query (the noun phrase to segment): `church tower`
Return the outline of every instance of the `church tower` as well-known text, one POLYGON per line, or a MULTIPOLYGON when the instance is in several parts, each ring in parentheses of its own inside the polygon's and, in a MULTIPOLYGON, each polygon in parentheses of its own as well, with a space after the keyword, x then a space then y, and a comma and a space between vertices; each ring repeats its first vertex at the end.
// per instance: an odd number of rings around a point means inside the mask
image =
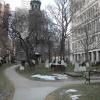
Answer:
POLYGON ((41 1, 39 0, 31 0, 30 4, 31 8, 31 10, 40 10, 41 5, 41 1))
POLYGON ((35 24, 40 22, 39 21, 42 15, 41 14, 41 8, 40 10, 41 6, 41 1, 39 0, 31 0, 30 3, 29 17, 29 22, 30 26, 29 24, 29 30, 31 31, 36 28, 33 27, 37 25, 35 24))

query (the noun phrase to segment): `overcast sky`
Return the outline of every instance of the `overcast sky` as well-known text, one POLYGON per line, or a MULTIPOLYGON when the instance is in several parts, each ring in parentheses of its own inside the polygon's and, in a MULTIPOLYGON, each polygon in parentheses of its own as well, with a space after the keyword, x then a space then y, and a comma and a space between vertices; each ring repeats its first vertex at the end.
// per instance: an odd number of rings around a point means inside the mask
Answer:
MULTIPOLYGON (((4 0, 6 3, 9 3, 10 5, 12 10, 14 10, 15 9, 15 7, 21 7, 23 4, 22 3, 23 1, 30 1, 30 0, 4 0)), ((48 4, 53 4, 53 2, 54 0, 41 0, 42 3, 42 5, 41 5, 42 9, 45 9, 45 8, 48 4)), ((3 1, 3 0, 2 0, 3 1)))

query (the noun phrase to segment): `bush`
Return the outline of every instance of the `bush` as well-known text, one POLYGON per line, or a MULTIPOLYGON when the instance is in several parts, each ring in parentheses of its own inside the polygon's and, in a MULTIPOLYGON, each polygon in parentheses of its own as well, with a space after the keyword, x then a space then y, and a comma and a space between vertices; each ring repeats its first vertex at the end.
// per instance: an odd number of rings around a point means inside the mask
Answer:
POLYGON ((76 66, 72 64, 68 64, 66 70, 68 72, 73 72, 75 67, 76 66))

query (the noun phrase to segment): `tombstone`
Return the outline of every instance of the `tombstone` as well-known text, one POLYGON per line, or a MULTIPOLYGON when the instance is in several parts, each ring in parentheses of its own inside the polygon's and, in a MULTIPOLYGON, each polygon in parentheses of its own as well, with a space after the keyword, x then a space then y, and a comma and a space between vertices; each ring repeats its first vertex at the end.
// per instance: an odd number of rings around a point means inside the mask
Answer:
POLYGON ((76 62, 75 65, 74 72, 82 72, 86 71, 86 66, 83 66, 76 62))
POLYGON ((19 68, 20 71, 24 71, 25 67, 24 69, 24 66, 21 65, 19 68))
POLYGON ((28 67, 29 66, 28 62, 25 62, 25 67, 28 67))
POLYGON ((34 59, 32 59, 32 62, 35 66, 35 62, 36 63, 34 59))
POLYGON ((86 67, 89 67, 89 62, 86 62, 86 67))
POLYGON ((67 64, 63 61, 65 60, 61 60, 61 65, 64 65, 66 68, 67 64))
POLYGON ((74 72, 79 72, 79 65, 76 61, 75 64, 74 72))
POLYGON ((85 72, 86 70, 86 66, 80 66, 79 70, 81 71, 79 72, 85 72))
POLYGON ((2 64, 2 57, 0 57, 0 67, 2 64))
POLYGON ((25 65, 25 60, 23 60, 22 59, 21 64, 19 68, 20 71, 23 71, 25 68, 24 69, 25 65))
POLYGON ((45 65, 46 68, 50 68, 52 63, 49 63, 49 60, 46 60, 45 65))

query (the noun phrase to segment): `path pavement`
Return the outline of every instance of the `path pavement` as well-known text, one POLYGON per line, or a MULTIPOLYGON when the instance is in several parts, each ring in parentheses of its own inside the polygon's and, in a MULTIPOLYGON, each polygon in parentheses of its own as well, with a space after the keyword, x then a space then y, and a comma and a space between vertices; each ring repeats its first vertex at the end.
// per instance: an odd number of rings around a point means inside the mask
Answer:
POLYGON ((21 76, 17 73, 16 74, 15 68, 18 66, 14 65, 16 66, 13 66, 5 70, 5 73, 7 77, 11 80, 15 87, 15 92, 13 100, 45 100, 45 97, 50 93, 56 89, 67 84, 76 84, 81 83, 84 81, 72 80, 74 79, 69 79, 65 81, 59 82, 47 82, 33 81, 25 78, 21 76))

